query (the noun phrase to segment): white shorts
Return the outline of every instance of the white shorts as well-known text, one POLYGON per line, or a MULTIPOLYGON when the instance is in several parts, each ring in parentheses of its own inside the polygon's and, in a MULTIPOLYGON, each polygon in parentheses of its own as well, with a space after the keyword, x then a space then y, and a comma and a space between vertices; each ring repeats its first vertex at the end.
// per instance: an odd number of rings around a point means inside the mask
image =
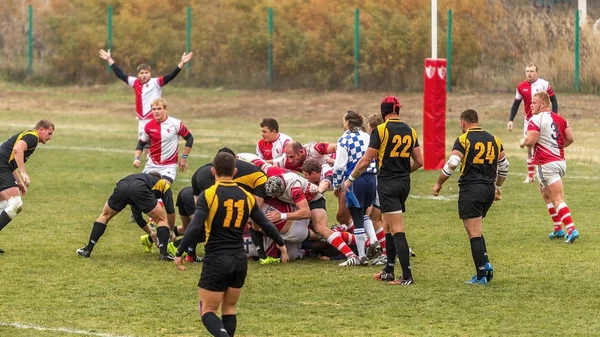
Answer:
POLYGON ((151 162, 150 158, 148 158, 147 162, 143 170, 143 173, 148 173, 154 171, 159 172, 161 176, 165 176, 169 177, 173 182, 175 179, 178 166, 177 164, 165 165, 157 165, 151 162))
MULTIPOLYGON (((303 259, 304 255, 304 251, 301 249, 302 243, 300 242, 286 242, 285 246, 287 250, 289 259, 294 260, 303 259)), ((265 252, 271 251, 278 250, 275 243, 268 236, 264 236, 264 242, 265 252)))
POLYGON ((293 242, 300 243, 304 241, 308 236, 309 232, 308 231, 308 226, 310 222, 310 219, 301 219, 299 220, 293 220, 292 224, 289 229, 286 233, 281 233, 282 238, 287 242, 293 242))
POLYGON ((566 161, 556 161, 536 166, 535 172, 541 187, 544 188, 562 179, 566 172, 566 161))

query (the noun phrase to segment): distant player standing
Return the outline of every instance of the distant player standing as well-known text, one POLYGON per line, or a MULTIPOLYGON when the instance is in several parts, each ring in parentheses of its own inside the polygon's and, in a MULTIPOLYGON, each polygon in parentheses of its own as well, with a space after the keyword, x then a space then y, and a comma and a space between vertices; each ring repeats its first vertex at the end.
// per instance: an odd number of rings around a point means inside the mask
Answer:
POLYGON ((562 178, 566 172, 566 162, 564 156, 564 148, 573 143, 574 139, 573 131, 565 119, 549 110, 550 100, 548 94, 541 92, 534 95, 531 106, 533 114, 528 126, 526 137, 521 140, 521 147, 527 146, 533 148, 534 157, 534 163, 537 167, 537 174, 540 185, 540 192, 547 205, 548 211, 554 223, 554 231, 548 235, 550 239, 565 237, 561 223, 565 224, 567 231, 565 243, 571 243, 579 237, 579 233, 575 228, 569 207, 564 201, 563 183, 562 178))
POLYGON ((280 157, 284 154, 284 150, 287 143, 292 141, 292 138, 285 134, 279 132, 279 126, 277 120, 273 118, 263 118, 262 122, 260 123, 262 139, 258 140, 256 151, 257 156, 264 160, 272 160, 280 157))
MULTIPOLYGON (((515 99, 512 106, 507 127, 508 131, 512 131, 513 127, 513 121, 518 111, 521 101, 524 100, 525 114, 524 129, 524 135, 526 135, 528 122, 532 116, 531 105, 533 95, 543 91, 547 93, 552 104, 552 111, 558 114, 558 103, 554 92, 549 82, 543 79, 539 78, 538 69, 537 65, 531 63, 526 66, 526 80, 525 80, 519 84, 516 90, 515 99)), ((528 174, 523 183, 530 183, 534 181, 534 165, 532 162, 532 152, 529 148, 527 159, 528 174)))

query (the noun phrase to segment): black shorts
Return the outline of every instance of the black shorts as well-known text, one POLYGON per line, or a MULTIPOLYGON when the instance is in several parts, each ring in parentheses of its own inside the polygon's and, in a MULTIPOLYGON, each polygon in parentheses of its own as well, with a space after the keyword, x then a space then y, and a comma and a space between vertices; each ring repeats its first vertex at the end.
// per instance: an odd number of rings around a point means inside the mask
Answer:
POLYGON ((311 211, 314 209, 322 209, 326 210, 326 201, 324 197, 320 198, 320 199, 309 202, 309 207, 311 211))
POLYGON ((108 204, 110 208, 118 212, 122 211, 127 205, 129 205, 138 210, 147 214, 155 208, 158 202, 157 198, 154 195, 143 182, 138 180, 131 181, 125 180, 127 181, 119 181, 108 200, 108 204))
POLYGON ((380 209, 382 213, 396 212, 399 211, 406 212, 405 203, 410 191, 410 179, 405 179, 383 180, 380 179, 377 184, 377 191, 379 198, 380 209))
POLYGON ((4 168, 0 169, 0 191, 15 187, 18 187, 17 183, 13 175, 12 171, 9 170, 11 169, 5 168, 7 169, 4 168))
POLYGON ((193 191, 191 187, 187 187, 179 191, 177 196, 176 205, 181 216, 192 216, 195 212, 196 206, 194 202, 194 198, 193 191))
POLYGON ((460 219, 468 219, 481 217, 485 217, 494 200, 495 194, 495 188, 493 184, 464 184, 459 186, 458 210, 460 219))
POLYGON ((240 288, 244 285, 247 273, 247 258, 245 254, 229 254, 225 255, 215 255, 205 256, 203 263, 202 270, 198 286, 203 289, 211 291, 222 292, 226 291, 229 288, 240 288))

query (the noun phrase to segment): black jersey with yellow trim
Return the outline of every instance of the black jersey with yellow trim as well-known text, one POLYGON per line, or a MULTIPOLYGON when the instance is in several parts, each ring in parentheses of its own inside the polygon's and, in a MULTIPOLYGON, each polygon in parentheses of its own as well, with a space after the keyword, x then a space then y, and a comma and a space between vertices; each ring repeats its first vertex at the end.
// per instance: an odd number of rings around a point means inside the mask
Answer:
POLYGON ((397 118, 391 118, 376 127, 372 132, 370 138, 369 147, 378 150, 377 162, 378 166, 378 179, 387 179, 410 178, 411 166, 410 159, 413 149, 419 147, 418 137, 416 131, 411 127, 397 118))
MULTIPOLYGON (((266 174, 258 167, 251 163, 246 162, 242 160, 236 159, 235 167, 238 169, 233 179, 238 185, 247 191, 261 198, 265 198, 266 197, 264 185, 267 180, 266 174)), ((215 180, 211 171, 212 163, 209 163, 198 168, 194 173, 192 177, 192 186, 194 193, 196 196, 214 184, 215 180)))
POLYGON ((165 208, 166 213, 171 214, 175 213, 173 197, 172 191, 169 180, 159 178, 155 176, 144 173, 136 173, 128 176, 122 179, 121 181, 139 181, 143 182, 146 187, 151 191, 156 198, 162 200, 165 208))
POLYGON ((35 150, 39 141, 39 136, 36 129, 30 129, 14 135, 9 138, 4 142, 0 144, 0 168, 7 168, 13 171, 18 168, 14 157, 14 153, 13 149, 18 142, 22 140, 27 144, 27 148, 24 154, 24 162, 26 162, 35 150))
POLYGON ((460 176, 458 180, 459 185, 467 183, 477 183, 492 184, 495 182, 497 173, 497 166, 500 154, 503 150, 503 146, 499 138, 484 130, 480 127, 474 127, 469 129, 454 141, 453 149, 462 153, 463 157, 461 163, 460 176))

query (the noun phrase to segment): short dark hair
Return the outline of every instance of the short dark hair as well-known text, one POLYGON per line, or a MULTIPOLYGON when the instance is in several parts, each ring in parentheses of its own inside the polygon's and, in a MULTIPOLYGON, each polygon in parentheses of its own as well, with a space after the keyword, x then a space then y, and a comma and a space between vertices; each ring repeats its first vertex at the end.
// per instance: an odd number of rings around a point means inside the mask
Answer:
POLYGON ((466 121, 464 122, 473 123, 478 123, 478 114, 475 110, 471 109, 467 109, 462 112, 460 116, 460 119, 466 121))
POLYGON ((321 166, 316 159, 311 158, 305 160, 302 166, 302 171, 309 173, 309 174, 314 172, 321 173, 322 166, 321 168, 321 166))
POLYGON ((364 118, 360 113, 360 112, 353 110, 349 110, 345 113, 344 118, 344 120, 348 122, 349 129, 352 131, 357 131, 360 127, 360 129, 364 129, 364 118))
POLYGON ((273 118, 263 118, 262 123, 261 121, 260 126, 261 128, 266 126, 270 131, 274 131, 279 132, 279 126, 277 120, 273 118))
POLYGON ((225 152, 220 152, 214 157, 213 164, 217 176, 232 176, 235 168, 235 158, 232 154, 225 152))
POLYGON ((137 70, 138 74, 141 70, 146 70, 150 72, 151 72, 151 67, 147 64, 140 64, 139 66, 138 64, 137 70))
POLYGON ((55 124, 48 120, 40 120, 36 123, 35 128, 37 130, 42 128, 44 129, 48 129, 50 128, 55 129, 55 124))
POLYGON ((217 154, 220 153, 228 153, 234 156, 235 156, 235 154, 233 150, 227 147, 223 147, 218 150, 217 154))

